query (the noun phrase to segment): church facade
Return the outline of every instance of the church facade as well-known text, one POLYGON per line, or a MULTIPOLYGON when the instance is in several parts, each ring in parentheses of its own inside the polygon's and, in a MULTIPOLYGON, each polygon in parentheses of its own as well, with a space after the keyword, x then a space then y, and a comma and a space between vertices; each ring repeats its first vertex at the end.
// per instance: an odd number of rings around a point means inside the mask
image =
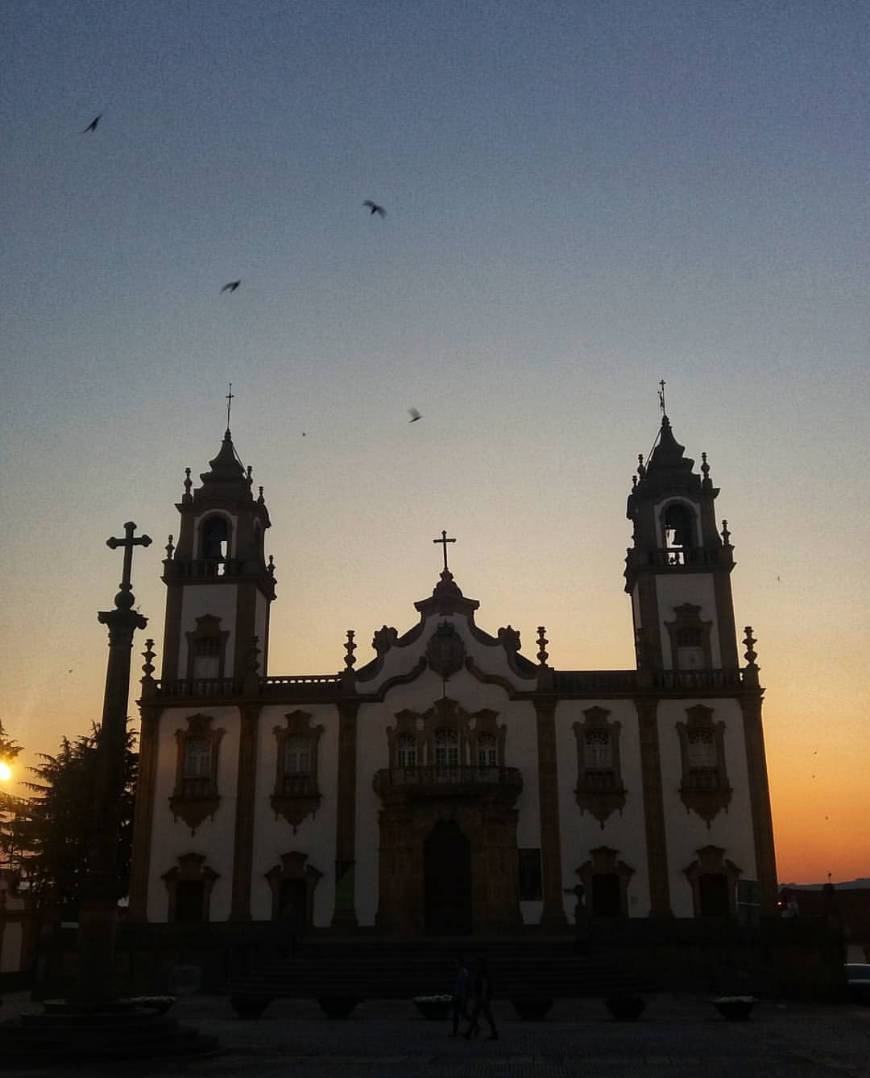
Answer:
POLYGON ((464 595, 448 567, 446 532, 442 534, 445 564, 431 595, 415 603, 416 622, 404 632, 385 625, 373 634, 374 659, 357 669, 354 634, 347 633, 345 669, 325 676, 275 676, 268 671, 269 615, 276 587, 274 566, 263 550, 270 514, 234 450, 229 430, 196 489, 187 470, 177 546, 170 541, 163 565, 167 596, 161 677, 148 641, 141 698, 141 736, 129 918, 149 922, 292 921, 298 930, 364 930, 402 936, 509 933, 534 924, 553 932, 571 925, 579 907, 594 917, 736 917, 744 900, 763 913, 776 910, 776 874, 754 638, 746 628, 744 663, 739 658, 730 580, 735 560, 726 521, 718 526, 706 456, 697 472, 664 419, 648 464, 640 461, 626 509, 633 531, 624 569, 636 640, 636 666, 628 670, 558 670, 549 665, 544 627, 539 629, 534 658, 522 653, 519 634, 508 625, 491 634, 477 624, 478 602, 464 595))

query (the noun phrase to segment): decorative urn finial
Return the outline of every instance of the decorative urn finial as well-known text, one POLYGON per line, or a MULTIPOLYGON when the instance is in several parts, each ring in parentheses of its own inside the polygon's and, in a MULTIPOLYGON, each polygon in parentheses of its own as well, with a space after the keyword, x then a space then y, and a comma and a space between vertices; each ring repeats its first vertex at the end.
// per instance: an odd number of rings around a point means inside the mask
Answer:
POLYGON ((537 630, 538 634, 537 639, 538 649, 537 656, 540 667, 546 667, 549 656, 546 647, 549 642, 545 635, 545 626, 539 626, 537 630))
POLYGON ((355 642, 355 632, 352 630, 347 630, 346 634, 345 651, 345 670, 351 672, 356 662, 354 653, 357 648, 355 642))

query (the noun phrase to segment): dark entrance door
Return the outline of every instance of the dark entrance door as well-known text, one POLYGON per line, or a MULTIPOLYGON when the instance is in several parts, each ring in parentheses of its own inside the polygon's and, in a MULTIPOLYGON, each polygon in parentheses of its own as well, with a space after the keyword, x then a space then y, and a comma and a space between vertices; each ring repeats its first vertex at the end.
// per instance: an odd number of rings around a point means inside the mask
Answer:
POLYGON ((292 933, 297 936, 303 935, 307 926, 307 887, 305 879, 291 878, 285 878, 280 881, 278 916, 280 920, 288 923, 292 933))
POLYGON ((598 917, 618 917, 622 914, 621 903, 621 889, 619 876, 614 873, 593 874, 592 878, 591 897, 592 915, 598 917))
POLYGON ((471 874, 471 845, 455 821, 439 821, 424 842, 424 891, 426 932, 438 935, 453 935, 466 934, 472 931, 471 874))
POLYGON ((701 916, 718 917, 726 917, 730 914, 728 880, 724 874, 717 873, 701 874, 698 881, 700 912, 701 916))

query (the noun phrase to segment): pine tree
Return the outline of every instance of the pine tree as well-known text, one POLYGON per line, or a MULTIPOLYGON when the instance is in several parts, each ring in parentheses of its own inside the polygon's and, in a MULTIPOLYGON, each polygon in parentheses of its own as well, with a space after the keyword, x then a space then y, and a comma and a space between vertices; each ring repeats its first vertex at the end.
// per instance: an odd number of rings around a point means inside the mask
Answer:
MULTIPOLYGON (((2 862, 8 866, 15 867, 15 852, 13 836, 13 821, 19 810, 20 799, 6 789, 0 789, 0 850, 2 850, 2 862)), ((0 719, 0 762, 8 764, 20 754, 22 747, 13 739, 7 737, 2 721, 0 719)))
MULTIPOLYGON (((36 779, 25 783, 31 794, 25 798, 13 826, 13 832, 20 849, 22 872, 28 889, 39 906, 50 901, 61 907, 63 919, 75 919, 87 862, 88 846, 94 823, 93 795, 97 755, 97 731, 95 727, 90 735, 81 735, 73 741, 64 737, 57 755, 39 754, 40 763, 29 769, 36 779)), ((128 731, 124 761, 124 782, 121 810, 122 825, 117 849, 118 899, 126 895, 128 889, 132 838, 133 799, 138 755, 134 750, 135 735, 128 731)))

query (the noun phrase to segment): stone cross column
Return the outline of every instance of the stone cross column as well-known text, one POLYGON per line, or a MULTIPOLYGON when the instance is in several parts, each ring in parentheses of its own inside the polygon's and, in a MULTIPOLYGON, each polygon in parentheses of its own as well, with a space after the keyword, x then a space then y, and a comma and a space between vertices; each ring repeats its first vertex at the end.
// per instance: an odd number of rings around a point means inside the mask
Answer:
POLYGON ((114 973, 118 891, 119 887, 117 859, 132 645, 134 630, 146 628, 147 619, 133 609, 135 601, 130 582, 133 546, 149 546, 151 541, 147 534, 134 539, 135 523, 127 522, 123 539, 110 538, 106 544, 111 548, 124 547, 123 577, 113 610, 98 612, 98 621, 108 627, 109 648, 102 720, 98 736, 96 770, 93 792, 93 818, 79 918, 79 957, 77 1002, 93 1006, 111 1002, 117 995, 114 973))

